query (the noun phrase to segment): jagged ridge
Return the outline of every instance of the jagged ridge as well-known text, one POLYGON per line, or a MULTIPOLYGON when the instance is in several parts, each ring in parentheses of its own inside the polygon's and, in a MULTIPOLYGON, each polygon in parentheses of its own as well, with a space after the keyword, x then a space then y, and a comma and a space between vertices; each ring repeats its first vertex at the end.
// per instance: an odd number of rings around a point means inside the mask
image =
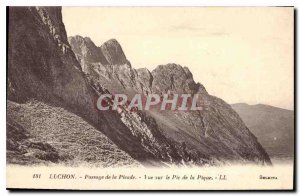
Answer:
MULTIPOLYGON (((174 150, 181 145, 175 145, 157 130, 149 126, 155 123, 142 115, 135 116, 134 114, 113 111, 104 113, 96 110, 95 105, 95 101, 100 94, 106 92, 101 83, 91 82, 94 76, 103 71, 92 68, 98 67, 106 71, 104 77, 110 78, 114 77, 118 82, 124 86, 134 86, 135 82, 133 78, 137 78, 137 72, 132 70, 128 61, 123 65, 119 65, 117 69, 109 63, 110 58, 114 58, 115 53, 119 54, 120 50, 117 45, 114 47, 107 46, 102 49, 106 51, 104 56, 108 63, 102 62, 93 62, 103 59, 100 57, 94 57, 85 50, 76 57, 86 57, 83 62, 89 62, 88 70, 90 74, 84 74, 83 70, 66 40, 66 35, 61 18, 61 8, 55 7, 9 7, 9 20, 8 67, 8 100, 20 103, 25 103, 34 99, 42 103, 46 103, 52 106, 63 108, 81 117, 105 135, 121 149, 129 154, 133 158, 146 165, 160 165, 164 162, 171 163, 179 163, 186 156, 185 149, 174 150), (130 81, 126 80, 127 77, 132 77, 130 81), (115 74, 116 69, 121 74, 115 74), (144 119, 145 123, 141 123, 144 119)), ((89 45, 89 47, 94 47, 92 43, 86 38, 82 43, 89 45)), ((116 57, 122 63, 125 61, 121 54, 116 57)), ((10 108, 8 108, 8 113, 12 112, 10 108)), ((6 131, 10 132, 11 128, 6 131)))
POLYGON ((203 101, 208 105, 208 109, 200 112, 151 111, 146 113, 157 125, 162 134, 170 141, 175 141, 183 145, 186 153, 189 153, 189 158, 185 161, 196 162, 206 157, 211 160, 225 162, 257 162, 271 164, 270 159, 253 134, 248 129, 236 113, 232 110, 230 106, 220 99, 209 95, 201 83, 195 83, 191 72, 185 67, 175 64, 160 65, 150 73, 146 68, 136 70, 132 68, 130 64, 116 65, 109 66, 109 71, 105 65, 89 63, 90 70, 85 73, 92 78, 92 83, 96 81, 100 83, 112 93, 125 93, 128 95, 136 93, 142 93, 146 94, 153 93, 198 93, 203 101))
MULTIPOLYGON (((188 69, 175 64, 160 66, 157 71, 151 73, 146 70, 136 70, 132 68, 130 63, 126 58, 120 44, 115 40, 111 40, 98 47, 88 38, 77 37, 71 45, 78 44, 75 56, 68 42, 61 15, 61 8, 55 7, 9 7, 8 70, 8 99, 18 103, 25 103, 35 99, 39 102, 62 108, 81 117, 101 133, 103 133, 114 143, 133 158, 146 165, 179 164, 213 165, 222 162, 238 161, 247 162, 270 163, 268 156, 255 138, 232 109, 226 103, 219 99, 208 95, 203 86, 195 83, 188 69), (95 101, 101 93, 125 93, 129 95, 136 93, 148 94, 154 92, 166 92, 197 92, 211 106, 207 112, 200 113, 196 112, 182 113, 166 111, 161 113, 156 111, 133 113, 125 106, 120 108, 116 111, 102 112, 95 109, 95 101)), ((39 146, 46 146, 46 152, 57 153, 44 142, 39 146)), ((14 113, 8 107, 8 114, 14 113)), ((27 140, 25 135, 20 141, 27 140)), ((15 130, 8 128, 8 132, 15 130)), ((33 129, 28 131, 37 131, 33 129)))

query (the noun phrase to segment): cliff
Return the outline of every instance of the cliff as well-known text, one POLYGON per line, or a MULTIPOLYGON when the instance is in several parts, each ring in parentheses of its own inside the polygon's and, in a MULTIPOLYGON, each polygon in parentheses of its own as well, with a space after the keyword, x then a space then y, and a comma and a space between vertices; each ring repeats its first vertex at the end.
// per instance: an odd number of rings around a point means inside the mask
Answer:
MULTIPOLYGON (((141 111, 142 115, 147 115, 155 124, 161 135, 165 137, 171 143, 176 142, 175 146, 180 146, 184 151, 185 156, 180 156, 185 163, 192 163, 201 164, 202 160, 207 160, 211 164, 235 162, 253 162, 263 164, 271 164, 268 155, 254 136, 245 125, 236 112, 226 103, 220 99, 209 95, 202 84, 194 82, 192 74, 187 67, 183 67, 177 64, 160 65, 151 72, 145 68, 137 70, 131 67, 130 63, 124 61, 123 64, 118 64, 107 66, 100 63, 87 63, 89 68, 86 74, 92 78, 92 82, 96 81, 101 84, 112 93, 123 93, 130 95, 137 93, 141 93, 145 95, 152 93, 162 94, 167 93, 183 93, 198 94, 204 106, 204 110, 184 112, 176 111, 141 111)), ((70 45, 75 48, 78 44, 74 43, 70 45)), ((123 53, 115 56, 124 56, 123 53)), ((105 45, 109 44, 111 42, 106 42, 105 45)), ((114 42, 113 45, 119 45, 114 42)))
POLYGON ((27 156, 50 162, 103 161, 103 165, 108 165, 105 160, 118 160, 112 165, 136 165, 135 160, 144 165, 167 165, 171 164, 182 165, 215 165, 235 162, 244 163, 270 164, 270 159, 257 140, 230 106, 220 99, 209 95, 201 84, 194 81, 191 72, 185 67, 175 64, 161 65, 151 72, 146 69, 134 69, 126 57, 120 44, 114 39, 108 41, 98 48, 91 39, 78 36, 67 39, 66 32, 62 21, 61 8, 57 7, 9 7, 8 72, 8 104, 7 111, 9 118, 7 122, 7 132, 9 136, 17 135, 21 137, 8 137, 9 157, 8 161, 22 159, 27 156), (127 106, 120 106, 117 111, 98 111, 96 107, 96 100, 103 93, 125 93, 130 96, 139 93, 146 95, 150 93, 157 93, 161 94, 166 93, 184 93, 199 94, 206 110, 185 112, 173 111, 142 111, 134 112, 129 110, 127 106), (73 158, 63 158, 66 151, 73 158), (77 147, 82 153, 72 153, 77 147), (107 143, 111 150, 106 151, 107 143), (102 159, 96 153, 103 154, 102 159), (18 152, 22 146, 26 148, 18 152), (86 138, 82 142, 79 138, 86 138), (69 142, 70 146, 63 145, 69 142), (86 145, 90 150, 86 151, 86 145))

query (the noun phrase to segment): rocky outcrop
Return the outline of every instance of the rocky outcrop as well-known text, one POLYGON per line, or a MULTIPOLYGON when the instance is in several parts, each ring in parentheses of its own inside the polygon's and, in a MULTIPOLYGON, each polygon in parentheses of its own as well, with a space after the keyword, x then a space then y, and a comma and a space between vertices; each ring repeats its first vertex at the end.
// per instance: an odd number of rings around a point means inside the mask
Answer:
POLYGON ((109 40, 102 45, 100 47, 102 53, 105 57, 107 61, 110 65, 120 65, 128 63, 128 62, 122 49, 120 45, 117 40, 113 39, 112 39, 110 40, 109 40))
POLYGON ((79 61, 81 65, 83 70, 86 71, 87 62, 88 63, 96 63, 100 62, 102 64, 108 64, 100 49, 92 42, 90 38, 86 37, 84 38, 80 36, 73 36, 75 37, 71 37, 68 39, 69 43, 74 47, 72 49, 76 55, 77 60, 79 61))
MULTIPOLYGON (((8 52, 8 100, 20 103, 24 103, 34 99, 41 102, 64 108, 78 115, 93 125, 97 129, 111 138, 118 146, 126 151, 130 151, 130 154, 139 160, 139 157, 144 160, 150 159, 156 160, 156 158, 149 153, 132 134, 130 130, 121 120, 118 113, 114 112, 108 115, 104 115, 96 110, 95 103, 98 91, 91 87, 86 78, 68 42, 61 16, 61 8, 57 7, 9 7, 9 29, 8 52)), ((8 108, 8 113, 12 112, 8 108)))
POLYGON ((87 85, 79 64, 68 42, 64 26, 62 22, 61 8, 29 7, 9 7, 9 23, 8 54, 8 99, 18 102, 25 102, 30 99, 34 98, 40 100, 67 107, 73 110, 81 113, 91 119, 95 120, 94 104, 92 100, 92 93, 87 85))
POLYGON ((69 43, 73 46, 72 49, 76 55, 77 58, 83 68, 84 71, 86 66, 86 65, 90 63, 101 63, 101 65, 117 65, 130 64, 125 55, 119 43, 114 39, 109 40, 99 47, 98 47, 93 43, 89 37, 82 37, 78 35, 77 36, 73 36, 68 38, 69 43))
MULTIPOLYGON (((97 94, 87 81, 83 72, 68 42, 62 19, 60 7, 9 7, 9 14, 8 63, 8 86, 7 90, 8 96, 8 100, 19 103, 24 103, 34 99, 40 102, 63 108, 80 116, 90 123, 98 129, 100 135, 109 132, 115 129, 107 123, 106 118, 101 115, 95 108, 95 98, 97 94)), ((126 127, 120 120, 115 122, 122 130, 122 124, 126 133, 126 127)), ((14 130, 8 126, 7 132, 14 134, 14 130)), ((9 106, 7 112, 9 116, 13 112, 9 106)), ((115 114, 115 119, 118 119, 117 114, 115 114)), ((29 130, 36 127, 30 127, 29 130)), ((71 131, 73 127, 69 127, 71 131)))
MULTIPOLYGON (((150 139, 146 146, 149 144, 160 150, 156 156, 163 155, 163 151, 167 152, 162 159, 166 162, 178 162, 179 159, 185 164, 217 164, 237 162, 248 163, 271 164, 269 157, 256 138, 245 125, 236 112, 226 103, 220 99, 209 95, 202 84, 194 82, 192 74, 188 68, 175 64, 160 65, 150 73, 147 69, 140 69, 136 70, 128 63, 122 65, 118 64, 106 66, 101 63, 96 64, 91 62, 89 64, 90 69, 86 73, 90 78, 91 84, 99 84, 111 93, 125 93, 128 95, 138 93, 142 93, 145 95, 152 93, 164 94, 165 93, 183 93, 198 94, 202 104, 203 110, 199 111, 179 112, 181 111, 142 111, 137 114, 130 111, 124 106, 120 112, 122 121, 129 127, 133 127, 134 120, 137 126, 142 123, 143 127, 129 129, 133 132, 145 133, 146 138, 150 139), (144 122, 142 116, 147 116, 148 121, 144 122), (158 146, 166 146, 161 148, 158 146)), ((144 139, 142 141, 147 141, 144 136, 137 136, 144 139)), ((123 57, 123 51, 118 55, 123 57)))
POLYGON ((83 69, 84 73, 95 80, 98 80, 101 76, 101 82, 110 88, 107 88, 113 93, 118 93, 123 92, 122 89, 133 89, 147 93, 151 92, 149 85, 152 80, 152 75, 149 71, 144 69, 138 70, 133 69, 129 61, 127 60, 121 47, 117 40, 113 39, 106 42, 99 47, 93 47, 96 45, 94 43, 90 43, 83 40, 90 40, 90 38, 85 38, 78 36, 69 37, 68 39, 74 51, 79 62, 80 62, 83 69), (91 56, 96 56, 93 58, 89 57, 91 56), (96 57, 105 57, 103 58, 96 58, 96 57), (87 53, 90 55, 83 55, 87 53), (98 61, 94 60, 98 59, 98 61))
MULTIPOLYGON (((51 107, 62 108, 67 111, 65 115, 73 114, 92 126, 95 130, 99 131, 99 135, 103 134, 123 152, 127 153, 127 157, 131 157, 145 165, 159 165, 167 163, 179 164, 184 159, 189 159, 184 148, 180 148, 162 134, 160 129, 155 126, 155 122, 142 114, 131 113, 127 108, 120 108, 116 111, 103 112, 96 109, 95 104, 99 95, 113 89, 114 90, 136 88, 142 91, 137 71, 131 68, 130 63, 126 59, 119 45, 113 40, 106 43, 103 47, 95 48, 89 39, 76 38, 78 46, 76 57, 68 42, 61 15, 61 8, 55 7, 9 7, 8 70, 8 100, 18 104, 26 104, 35 100, 39 105, 48 104, 50 108, 43 118, 35 117, 39 115, 34 112, 35 119, 25 118, 26 122, 16 121, 30 133, 42 134, 43 138, 37 137, 37 142, 41 142, 39 146, 48 146, 47 151, 40 151, 36 153, 47 157, 51 149, 47 144, 48 139, 62 144, 74 134, 79 137, 81 132, 75 132, 75 123, 69 123, 63 115, 58 119, 53 114, 58 110, 51 110, 51 107), (46 122, 50 125, 57 122, 57 127, 38 127, 46 122), (63 131, 59 128, 64 124, 69 124, 68 129, 63 131), (104 55, 94 56, 94 52, 100 50, 104 55), (61 131, 70 137, 64 137, 60 135, 61 131), (31 120, 44 121, 36 124, 31 120), (32 126, 25 126, 28 122, 32 122, 32 126), (111 84, 111 88, 104 87, 111 84), (42 129, 47 131, 40 133, 42 129), (49 134, 54 132, 54 136, 49 134), (77 61, 77 57, 81 64, 77 61)), ((21 111, 14 112, 14 107, 8 107, 7 115, 19 115, 23 115, 21 111)), ((63 148, 55 147, 58 161, 59 155, 63 148)), ((8 126, 8 134, 17 132, 8 126)), ((100 153, 100 148, 93 148, 93 153, 100 153)), ((199 163, 203 164, 206 160, 201 158, 199 163)), ((26 142, 25 136, 20 142, 26 142)), ((70 142, 76 144, 76 139, 70 142)), ((77 145, 79 149, 85 147, 77 145)), ((53 160, 47 158, 46 162, 53 160)), ((26 148, 32 151, 31 147, 26 148)), ((24 156, 21 152, 20 157, 24 156)))
POLYGON ((269 157, 236 113, 224 101, 209 95, 201 84, 195 83, 189 70, 175 64, 161 65, 151 73, 145 69, 135 70, 125 56, 120 44, 115 40, 110 40, 98 48, 90 39, 78 36, 69 39, 72 49, 68 42, 61 14, 61 8, 55 7, 9 7, 8 69, 8 96, 9 104, 7 109, 9 118, 7 131, 9 135, 19 135, 18 139, 8 138, 8 148, 12 150, 10 158, 24 157, 27 152, 39 160, 54 162, 61 160, 61 155, 66 149, 60 144, 71 143, 70 151, 71 157, 75 155, 78 148, 83 153, 78 157, 84 157, 88 160, 105 161, 101 159, 107 153, 112 153, 115 158, 130 157, 145 165, 166 165, 171 164, 212 165, 235 162, 270 163, 269 157), (148 94, 153 92, 158 93, 198 93, 203 101, 205 110, 189 112, 165 111, 134 112, 128 109, 127 105, 118 107, 116 111, 98 111, 95 105, 97 99, 101 94, 125 93, 130 96, 136 93, 148 94), (106 141, 114 146, 111 152, 106 151, 101 141, 106 141), (29 138, 34 138, 34 144, 28 143, 29 138), (23 146, 27 147, 20 151, 16 151, 23 146), (19 134, 23 131, 30 134, 19 134), (96 149, 90 143, 95 144, 96 149))
POLYGON ((175 64, 168 64, 166 65, 160 65, 152 71, 153 80, 152 85, 152 91, 155 93, 165 93, 169 92, 184 93, 188 93, 192 94, 196 93, 198 89, 198 85, 194 82, 193 77, 191 73, 186 66, 185 68, 184 68, 179 65, 175 64))

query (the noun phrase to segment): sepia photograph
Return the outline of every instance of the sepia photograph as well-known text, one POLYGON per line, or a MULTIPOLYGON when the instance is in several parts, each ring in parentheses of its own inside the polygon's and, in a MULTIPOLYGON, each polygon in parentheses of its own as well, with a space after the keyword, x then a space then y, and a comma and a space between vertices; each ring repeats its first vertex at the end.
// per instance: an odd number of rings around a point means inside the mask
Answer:
POLYGON ((6 112, 6 189, 115 190, 295 190, 295 102, 294 27, 295 7, 215 7, 170 7, 38 6, 6 6, 7 19, 6 112))

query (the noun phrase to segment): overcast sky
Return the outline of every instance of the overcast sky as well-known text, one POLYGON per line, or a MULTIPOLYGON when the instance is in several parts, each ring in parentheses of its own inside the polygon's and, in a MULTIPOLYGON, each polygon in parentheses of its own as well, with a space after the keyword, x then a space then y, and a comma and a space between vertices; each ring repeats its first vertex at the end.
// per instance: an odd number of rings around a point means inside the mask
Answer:
POLYGON ((170 8, 154 7, 150 8, 132 7, 121 8, 97 7, 63 7, 63 20, 68 36, 76 35, 89 36, 98 47, 104 42, 112 38, 117 39, 121 45, 126 56, 134 68, 146 67, 151 71, 159 64, 175 63, 189 67, 194 76, 195 81, 203 84, 209 93, 223 99, 230 104, 241 102, 251 104, 261 103, 276 106, 283 108, 292 109, 294 105, 293 76, 293 8, 281 8, 277 7, 261 8, 244 8, 190 7, 180 8, 174 7, 170 8))

